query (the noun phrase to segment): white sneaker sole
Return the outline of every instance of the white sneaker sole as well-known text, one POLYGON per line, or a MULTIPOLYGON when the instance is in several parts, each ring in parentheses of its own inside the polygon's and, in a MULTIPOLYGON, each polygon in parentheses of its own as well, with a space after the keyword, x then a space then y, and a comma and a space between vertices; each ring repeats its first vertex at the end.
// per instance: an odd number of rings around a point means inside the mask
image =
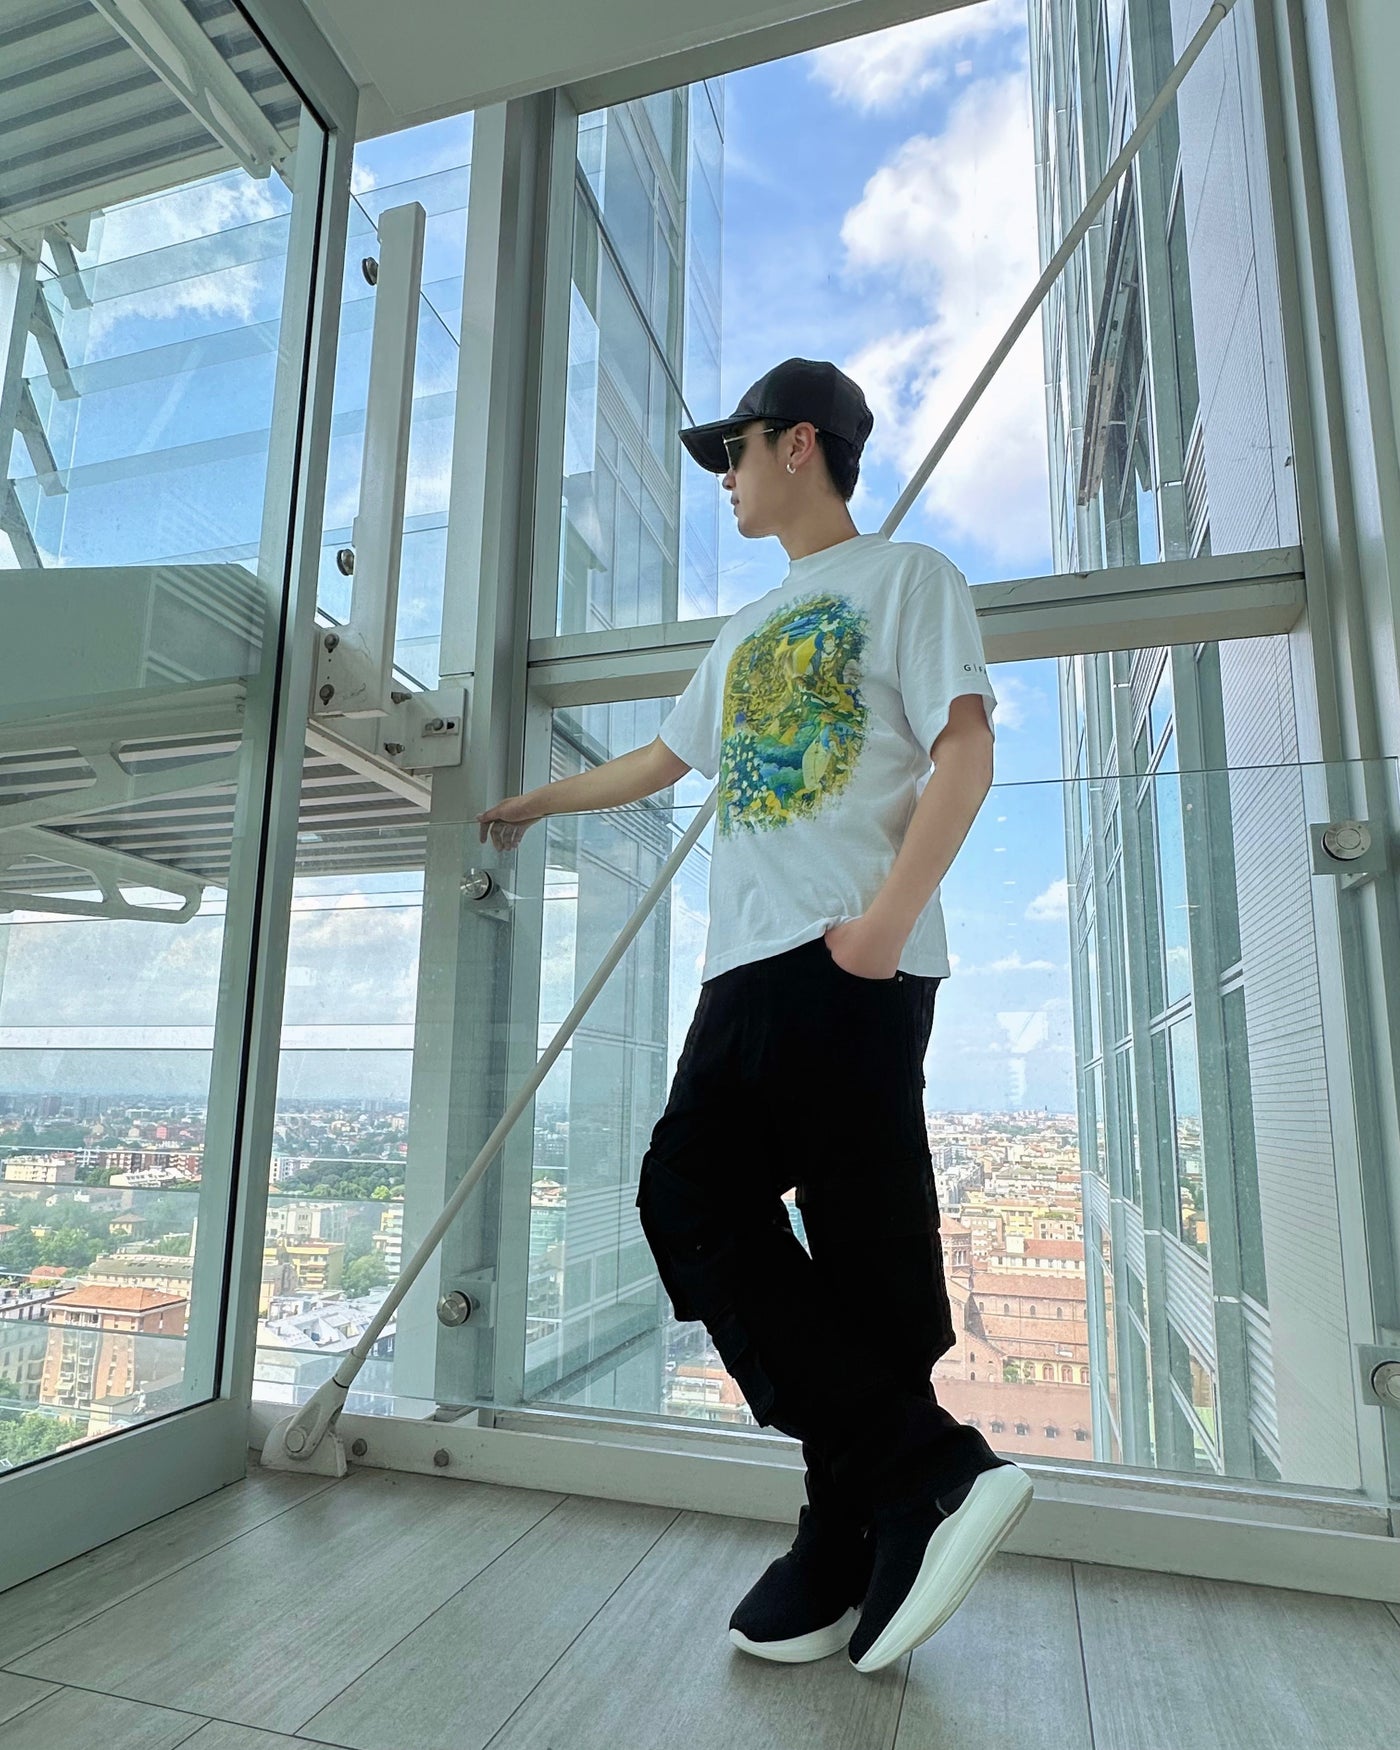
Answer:
POLYGON ((759 1642, 751 1640, 738 1629, 730 1628, 728 1636, 734 1645, 755 1656, 778 1662, 807 1662, 825 1657, 846 1647, 859 1620, 859 1611, 852 1607, 835 1623, 825 1628, 782 1641, 759 1642))
POLYGON ((962 1506, 933 1533, 914 1583, 902 1604, 862 1658, 852 1662, 856 1670, 866 1674, 885 1667, 936 1632, 963 1601, 988 1560, 1029 1507, 1034 1491, 1028 1475, 1012 1463, 980 1474, 962 1506))

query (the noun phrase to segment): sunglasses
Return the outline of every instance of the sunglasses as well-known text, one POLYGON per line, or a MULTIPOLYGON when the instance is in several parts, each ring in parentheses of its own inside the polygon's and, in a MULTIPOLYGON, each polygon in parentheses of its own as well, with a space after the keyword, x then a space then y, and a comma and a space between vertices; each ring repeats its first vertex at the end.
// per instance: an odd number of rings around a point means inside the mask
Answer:
POLYGON ((721 441, 725 449, 730 469, 737 469, 746 443, 750 436, 767 435, 782 428, 763 428, 759 433, 743 433, 731 436, 723 437, 721 441))

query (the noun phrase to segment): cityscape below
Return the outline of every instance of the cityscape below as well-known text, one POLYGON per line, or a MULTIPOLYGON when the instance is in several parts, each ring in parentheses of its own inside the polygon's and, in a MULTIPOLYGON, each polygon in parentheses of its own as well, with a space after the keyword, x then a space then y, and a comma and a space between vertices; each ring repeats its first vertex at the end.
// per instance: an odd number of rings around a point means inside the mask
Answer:
MULTIPOLYGON (((56 1092, 0 1100, 0 1470, 181 1406, 184 1338, 194 1282, 206 1109, 195 1101, 56 1092)), ((1006 1452, 1094 1455, 1077 1118, 1043 1111, 928 1113, 928 1139, 941 1213, 941 1237, 957 1342, 934 1369, 939 1400, 1006 1452)), ((275 1402, 302 1403, 363 1334, 403 1265, 403 1216, 409 1144, 407 1105, 389 1098, 354 1102, 280 1101, 270 1164, 255 1396, 275 1402)), ((663 1380, 658 1401, 634 1409, 733 1426, 754 1425, 752 1414, 699 1322, 675 1322, 653 1273, 639 1286, 614 1258, 569 1254, 569 1120, 564 1109, 544 1107, 536 1115, 525 1372, 566 1349, 565 1327, 617 1304, 655 1295, 663 1380)), ((392 1317, 362 1369, 346 1407, 353 1413, 394 1413, 392 1317)), ((565 1376, 543 1394, 543 1401, 587 1403, 565 1376)), ((794 1230, 805 1243, 800 1211, 786 1194, 794 1230)))

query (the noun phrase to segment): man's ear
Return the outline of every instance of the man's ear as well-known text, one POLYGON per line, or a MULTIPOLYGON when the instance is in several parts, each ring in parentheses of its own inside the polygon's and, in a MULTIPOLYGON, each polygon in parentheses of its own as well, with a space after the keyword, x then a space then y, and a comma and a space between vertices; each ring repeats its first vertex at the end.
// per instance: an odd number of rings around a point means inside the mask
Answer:
POLYGON ((802 422, 797 426, 793 427, 791 433, 800 449, 805 440, 806 448, 815 451, 819 448, 815 427, 809 422, 802 422))

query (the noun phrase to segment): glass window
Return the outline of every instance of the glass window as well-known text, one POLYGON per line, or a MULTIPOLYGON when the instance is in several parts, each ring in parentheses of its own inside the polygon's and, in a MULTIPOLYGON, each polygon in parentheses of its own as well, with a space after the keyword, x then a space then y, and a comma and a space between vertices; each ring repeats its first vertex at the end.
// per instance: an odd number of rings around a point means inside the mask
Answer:
POLYGON ((1184 1404, 1193 1440, 1198 1450, 1198 1460, 1202 1454, 1207 1461, 1198 1468, 1216 1469, 1215 1456, 1218 1450, 1217 1394, 1213 1374, 1168 1319, 1168 1351, 1173 1383, 1184 1404))
MULTIPOLYGON (((317 245, 331 219, 322 206, 326 140, 275 58, 241 17, 231 27, 226 8, 200 8, 180 21, 202 39, 201 84, 240 110, 232 151, 183 106, 104 12, 25 6, 4 9, 5 101, 0 119, 0 450, 0 819, 0 1473, 161 1418, 184 1456, 176 1415, 216 1395, 232 1300, 259 1283, 227 1281, 241 1163, 248 1090, 256 950, 280 897, 265 885, 269 798, 297 775, 272 769, 287 628, 303 620, 293 596, 305 508, 298 495, 322 316, 317 245)), ((277 1290, 294 1267, 319 1289, 374 1279, 369 1234, 343 1212, 311 1232, 280 1229, 275 1199, 265 1289, 277 1290)))
POLYGON ((1230 1134, 1240 1241, 1243 1290, 1261 1305, 1268 1305, 1267 1278, 1264 1255, 1251 1086, 1245 994, 1243 986, 1236 986, 1222 996, 1230 1134))
POLYGON ((1191 290, 1186 236, 1185 201, 1179 189, 1174 203, 1167 237, 1170 272, 1171 306, 1176 343, 1176 369, 1178 438, 1182 455, 1186 453, 1199 406, 1195 342, 1191 311, 1191 290))
MULTIPOLYGON (((1159 770, 1153 782, 1156 815, 1162 934, 1167 1004, 1171 1006, 1191 990, 1190 938, 1182 819, 1181 778, 1176 774, 1159 770)), ((1169 734, 1163 754, 1163 765, 1170 765, 1173 757, 1172 738, 1169 734)))
POLYGON ((1162 669, 1160 677, 1154 689, 1149 710, 1150 748, 1155 752, 1161 745, 1163 736, 1171 720, 1173 711, 1173 687, 1171 654, 1168 650, 1162 669))
POLYGON ((1110 947, 1108 987, 1105 998, 1105 1025, 1108 1038, 1115 1043, 1123 1038, 1129 1029, 1127 994, 1127 938, 1122 903, 1122 879, 1121 862, 1115 862, 1106 879, 1107 915, 1106 925, 1110 947))
POLYGON ((1092 1066, 1093 1090, 1093 1103, 1092 1125, 1094 1170, 1105 1183, 1109 1183, 1109 1168, 1107 1151, 1104 1084, 1105 1080, 1103 1063, 1101 1059, 1092 1066))
MULTIPOLYGON (((682 456, 673 425, 717 418, 773 359, 752 352, 752 308, 773 306, 811 354, 841 357, 839 310, 876 312, 866 348, 885 347, 886 369, 866 384, 877 424, 862 464, 856 526, 870 529, 908 477, 910 434, 928 428, 949 385, 936 357, 900 336, 959 331, 970 288, 1030 283, 1109 151, 1106 58, 1123 59, 1115 127, 1130 119, 1124 13, 1048 0, 1029 9, 1029 59, 1020 16, 984 57, 981 39, 966 48, 969 71, 933 81, 919 39, 951 38, 967 20, 923 21, 678 92, 668 115, 655 100, 610 112, 580 134, 576 322, 585 331, 569 358, 584 380, 571 399, 559 628, 572 630, 735 611, 784 580, 780 545, 740 536, 724 492, 682 456), (974 191, 993 164, 1019 189, 1025 223, 986 224, 985 202, 928 200, 930 190, 974 191), (868 103, 877 51, 909 79, 877 118, 868 103), (779 189, 745 173, 782 144, 795 170, 779 189), (887 222, 892 206, 921 215, 913 230, 887 222), (1102 28, 1102 57, 1076 37, 1102 28), (621 290, 604 308, 609 273, 621 290)), ((1228 808, 1206 821, 1198 792, 1154 771, 1177 763, 1171 678, 1158 651, 1009 665, 999 674, 998 781, 944 887, 953 976, 940 992, 940 1050, 930 1050, 924 1104, 941 1205, 991 1244, 1030 1228, 1076 1232, 1064 1205, 1029 1214, 1001 1207, 1019 1170, 1067 1182, 1104 1173, 1141 1207, 1143 1162, 1163 1180, 1168 1208, 1199 1169, 1199 1105, 1164 1019, 1190 995, 1192 941, 1204 968, 1212 950, 1188 924, 1185 850, 1234 831, 1228 808), (1137 731, 1116 760, 1146 781, 1103 793, 1102 836, 1091 834, 1090 796, 1116 747, 1115 722, 1137 731), (1137 1006, 1159 1031, 1131 1033, 1128 949, 1148 986, 1137 1006), (1110 1079, 1117 1123, 1106 1125, 1110 1079)), ((1180 262, 1204 255, 1200 229, 1236 186, 1209 157, 1215 135, 1183 112, 1180 176, 1175 146, 1117 196, 1047 304, 1014 387, 1025 444, 992 467, 972 425, 916 502, 897 537, 940 547, 975 581, 1153 560, 1180 541, 1178 364, 1204 406, 1216 405, 1227 368, 1266 382, 1278 331, 1271 286, 1193 284, 1180 262)), ((703 834, 647 964, 660 988, 629 993, 648 1004, 643 1089, 624 1113, 584 1087, 565 1109, 574 1151, 599 1138, 590 1185, 626 1185, 630 1155, 607 1156, 609 1126, 642 1134, 665 1098, 667 1053, 679 1047, 691 1018, 706 926, 703 834)), ((554 889, 593 955, 628 909, 621 871, 640 882, 710 789, 691 775, 668 800, 614 811, 601 841, 580 821, 551 830, 554 889)), ((1264 463, 1292 451, 1280 405, 1259 403, 1235 430, 1216 417, 1205 446, 1213 471, 1246 488, 1225 539, 1237 550, 1283 540, 1293 512, 1273 496, 1288 472, 1264 463)), ((640 744, 653 721, 650 704, 631 713, 556 712, 557 757, 569 771, 640 744)), ((1133 1462, 1151 1462, 1150 1380, 1136 1381, 1120 1335, 1125 1445, 1133 1462)), ((1267 213, 1229 203, 1243 258, 1268 263, 1267 213)), ((1228 681, 1232 730, 1251 688, 1274 689, 1251 650, 1228 681)), ((705 1347, 702 1332, 662 1327, 666 1360, 705 1347)), ((1142 93, 1158 73, 1155 50, 1134 73, 1142 93)), ((1171 27, 1165 0, 1150 0, 1163 42, 1171 27)))
POLYGON ((1115 1053, 1113 1060, 1117 1077, 1119 1120, 1125 1164, 1120 1180, 1132 1202, 1140 1208, 1142 1200, 1140 1150, 1137 1117, 1136 1089, 1133 1072, 1133 1048, 1130 1044, 1115 1053))
POLYGON ((1174 1157, 1177 1190, 1178 1230, 1181 1239, 1203 1255, 1209 1255, 1208 1229, 1203 1165, 1201 1107, 1197 1061, 1195 1021, 1189 1015, 1169 1028, 1171 1071, 1174 1157))

